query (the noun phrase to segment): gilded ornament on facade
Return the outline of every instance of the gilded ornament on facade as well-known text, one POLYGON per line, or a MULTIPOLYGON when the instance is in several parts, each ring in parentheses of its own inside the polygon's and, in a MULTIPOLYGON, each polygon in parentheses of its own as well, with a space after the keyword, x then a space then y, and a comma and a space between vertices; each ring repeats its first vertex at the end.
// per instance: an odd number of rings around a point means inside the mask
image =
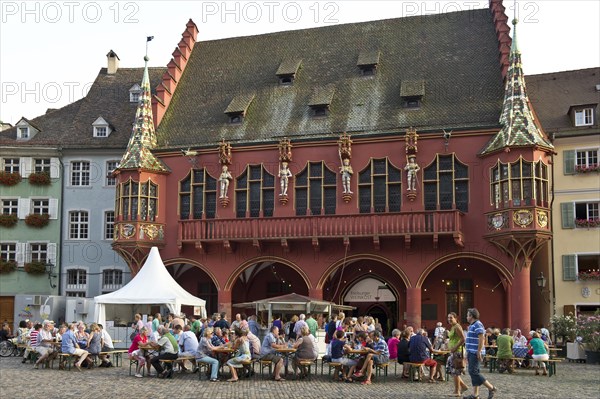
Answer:
POLYGON ((145 225, 141 227, 141 229, 150 240, 154 240, 159 234, 159 227, 155 225, 145 225))
POLYGON ((493 215, 490 215, 488 220, 489 228, 499 230, 505 227, 506 223, 506 214, 504 213, 497 213, 493 215))
POLYGON ((515 211, 513 215, 513 219, 514 223, 523 228, 524 228, 530 225, 533 221, 533 215, 531 211, 527 210, 517 210, 519 211, 515 211))
POLYGON ((540 227, 545 228, 548 224, 548 215, 546 211, 542 211, 538 210, 537 213, 537 222, 539 226, 540 227))
POLYGON ((132 224, 123 224, 125 225, 121 225, 121 235, 125 238, 131 238, 135 233, 135 226, 132 224))

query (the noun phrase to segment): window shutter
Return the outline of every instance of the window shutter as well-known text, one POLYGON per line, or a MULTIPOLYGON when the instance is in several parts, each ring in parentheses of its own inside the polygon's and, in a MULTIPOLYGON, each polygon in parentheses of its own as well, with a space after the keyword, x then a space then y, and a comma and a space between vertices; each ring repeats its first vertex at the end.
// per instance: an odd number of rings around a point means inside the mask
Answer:
POLYGON ((20 158, 20 173, 23 178, 28 178, 32 171, 33 167, 32 162, 33 162, 31 157, 22 157, 24 158, 20 158))
POLYGON ((47 246, 47 262, 51 263, 56 266, 57 252, 57 244, 55 243, 49 243, 47 246))
POLYGON ((573 203, 561 203, 561 211, 562 229, 571 229, 575 228, 574 211, 574 207, 573 203))
POLYGON ((19 219, 25 219, 25 218, 30 212, 31 206, 31 202, 29 198, 19 198, 18 201, 18 213, 17 215, 19 219))
POLYGON ((566 175, 570 175, 575 174, 575 150, 565 150, 567 151, 563 151, 563 164, 564 174, 566 175))
POLYGON ((50 219, 57 219, 58 217, 58 199, 54 198, 50 198, 49 201, 49 215, 50 219))
POLYGON ((563 280, 564 281, 575 281, 577 276, 576 275, 576 255, 562 255, 563 280))
POLYGON ((50 177, 53 178, 59 178, 60 176, 60 162, 58 158, 51 158, 50 165, 50 177))
POLYGON ((25 261, 25 257, 27 245, 26 243, 16 243, 16 260, 17 264, 21 267, 24 266, 25 261))

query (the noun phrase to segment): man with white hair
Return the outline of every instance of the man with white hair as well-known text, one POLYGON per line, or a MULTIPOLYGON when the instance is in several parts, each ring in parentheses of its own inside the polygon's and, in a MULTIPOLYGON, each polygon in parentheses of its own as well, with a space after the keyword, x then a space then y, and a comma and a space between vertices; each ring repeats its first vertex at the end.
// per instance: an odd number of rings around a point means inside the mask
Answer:
POLYGON ((304 326, 308 326, 305 320, 306 317, 305 314, 300 314, 299 316, 299 320, 295 323, 293 331, 296 335, 296 337, 300 337, 302 335, 301 332, 301 331, 304 326))
POLYGON ((172 366, 166 370, 162 368, 161 360, 175 360, 178 356, 178 345, 175 337, 171 334, 167 328, 163 326, 159 326, 158 331, 160 338, 156 343, 152 342, 150 343, 156 350, 160 349, 159 355, 153 358, 151 362, 152 366, 156 369, 158 378, 171 378, 173 373, 172 366))
POLYGON ((54 337, 52 336, 52 332, 54 329, 54 323, 48 320, 44 320, 43 324, 43 329, 38 333, 36 350, 40 355, 39 359, 35 362, 34 368, 37 369, 41 363, 46 361, 54 352, 53 341, 54 343, 54 337))
POLYGON ((74 365, 78 371, 82 371, 81 368, 82 363, 90 353, 80 348, 75 335, 75 328, 76 324, 72 323, 67 331, 63 336, 61 347, 62 353, 68 353, 72 355, 79 356, 79 361, 74 365))

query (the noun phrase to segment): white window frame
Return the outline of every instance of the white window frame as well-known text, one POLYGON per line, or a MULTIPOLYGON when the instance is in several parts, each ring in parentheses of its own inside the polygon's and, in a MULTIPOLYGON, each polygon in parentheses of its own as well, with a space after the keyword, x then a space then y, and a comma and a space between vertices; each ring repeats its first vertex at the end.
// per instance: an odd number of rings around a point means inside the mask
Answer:
POLYGON ((20 158, 11 158, 7 157, 2 159, 2 163, 3 171, 10 173, 20 173, 20 158))
POLYGON ((575 126, 590 126, 594 124, 594 109, 590 107, 591 108, 587 108, 579 109, 574 111, 575 121, 575 126))
POLYGON ((1 197, 2 207, 2 212, 0 213, 8 215, 13 214, 18 215, 19 202, 19 198, 17 197, 3 197, 2 199, 1 197), (13 201, 16 203, 12 204, 7 204, 4 202, 8 202, 9 201, 13 201))
POLYGON ((0 243, 0 257, 5 260, 9 261, 13 261, 17 263, 18 263, 20 244, 20 243, 12 241, 3 241, 1 242, 0 243), (14 252, 7 248, 2 248, 10 245, 14 245, 14 252), (5 254, 8 255, 7 257, 2 256, 5 254), (14 256, 9 256, 11 255, 12 252, 14 256))
POLYGON ((50 174, 52 166, 52 162, 51 158, 34 158, 34 172, 37 173, 46 172, 50 174))
POLYGON ((102 236, 104 240, 112 241, 114 239, 115 227, 115 221, 116 219, 114 210, 105 210, 103 213, 104 218, 103 219, 103 227, 102 236), (109 220, 109 214, 111 214, 112 212, 112 220, 109 220), (109 237, 109 228, 111 232, 112 230, 112 236, 109 237))
POLYGON ((63 272, 65 277, 64 284, 65 296, 80 297, 86 297, 89 287, 89 282, 90 272, 88 267, 80 266, 71 266, 63 272), (78 271, 76 278, 77 282, 76 284, 69 284, 69 273, 74 271, 78 271), (81 272, 85 273, 85 284, 79 283, 80 277, 81 272), (75 294, 77 295, 69 295, 69 293, 75 294))
MULTIPOLYGON (((600 253, 594 252, 592 253, 577 253, 572 255, 575 255, 575 273, 577 281, 580 281, 578 276, 580 271, 579 269, 579 265, 580 257, 591 256, 600 256, 600 253)), ((583 281, 585 280, 580 280, 583 281)))
POLYGON ((140 85, 136 83, 129 89, 130 97, 130 102, 133 103, 138 103, 142 93, 142 89, 140 85))
POLYGON ((598 166, 599 159, 600 155, 600 148, 585 148, 581 149, 575 149, 575 167, 584 167, 588 168, 594 166, 598 166))
POLYGON ((87 210, 70 210, 67 215, 68 219, 67 234, 67 240, 90 240, 90 212, 87 210), (73 228, 76 228, 76 232, 75 237, 73 234, 73 228), (72 217, 77 215, 77 220, 73 221, 72 217), (86 217, 86 220, 83 220, 84 213, 86 217))
POLYGON ((70 161, 70 169, 69 186, 74 187, 91 187, 91 162, 86 160, 80 160, 76 161, 70 161), (75 179, 78 181, 74 183, 75 179))
POLYGON ((30 139, 30 130, 28 126, 20 126, 18 129, 18 137, 16 138, 26 140, 30 139))
POLYGON ((112 172, 118 167, 120 161, 116 160, 108 160, 105 164, 105 171, 106 169, 105 177, 106 175, 105 186, 108 187, 115 187, 117 179, 115 179, 117 178, 112 176, 112 172), (111 168, 111 164, 114 164, 114 168, 111 168))
POLYGON ((31 214, 35 214, 39 215, 46 214, 50 215, 50 199, 48 198, 31 198, 31 206, 30 210, 31 214))
POLYGON ((36 261, 36 262, 53 263, 50 254, 50 243, 46 241, 30 241, 32 242, 27 242, 26 263, 36 261), (39 248, 34 251, 34 246, 44 246, 45 244, 45 248, 39 248), (34 253, 37 254, 34 259, 34 253))
POLYGON ((108 126, 94 126, 94 137, 104 138, 108 137, 108 126))
POLYGON ((100 270, 100 290, 103 294, 115 291, 123 287, 125 278, 125 272, 123 269, 115 267, 105 267, 100 270), (121 276, 121 283, 116 285, 116 283, 105 285, 105 273, 112 272, 113 274, 113 282, 116 272, 119 272, 121 276))

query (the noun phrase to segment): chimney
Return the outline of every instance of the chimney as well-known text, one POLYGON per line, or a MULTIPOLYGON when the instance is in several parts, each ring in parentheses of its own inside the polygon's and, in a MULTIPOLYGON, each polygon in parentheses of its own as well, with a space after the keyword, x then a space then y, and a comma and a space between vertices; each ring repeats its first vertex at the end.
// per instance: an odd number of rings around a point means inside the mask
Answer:
POLYGON ((107 55, 107 73, 110 74, 114 74, 117 72, 119 65, 119 58, 116 53, 112 50, 111 49, 107 55))

